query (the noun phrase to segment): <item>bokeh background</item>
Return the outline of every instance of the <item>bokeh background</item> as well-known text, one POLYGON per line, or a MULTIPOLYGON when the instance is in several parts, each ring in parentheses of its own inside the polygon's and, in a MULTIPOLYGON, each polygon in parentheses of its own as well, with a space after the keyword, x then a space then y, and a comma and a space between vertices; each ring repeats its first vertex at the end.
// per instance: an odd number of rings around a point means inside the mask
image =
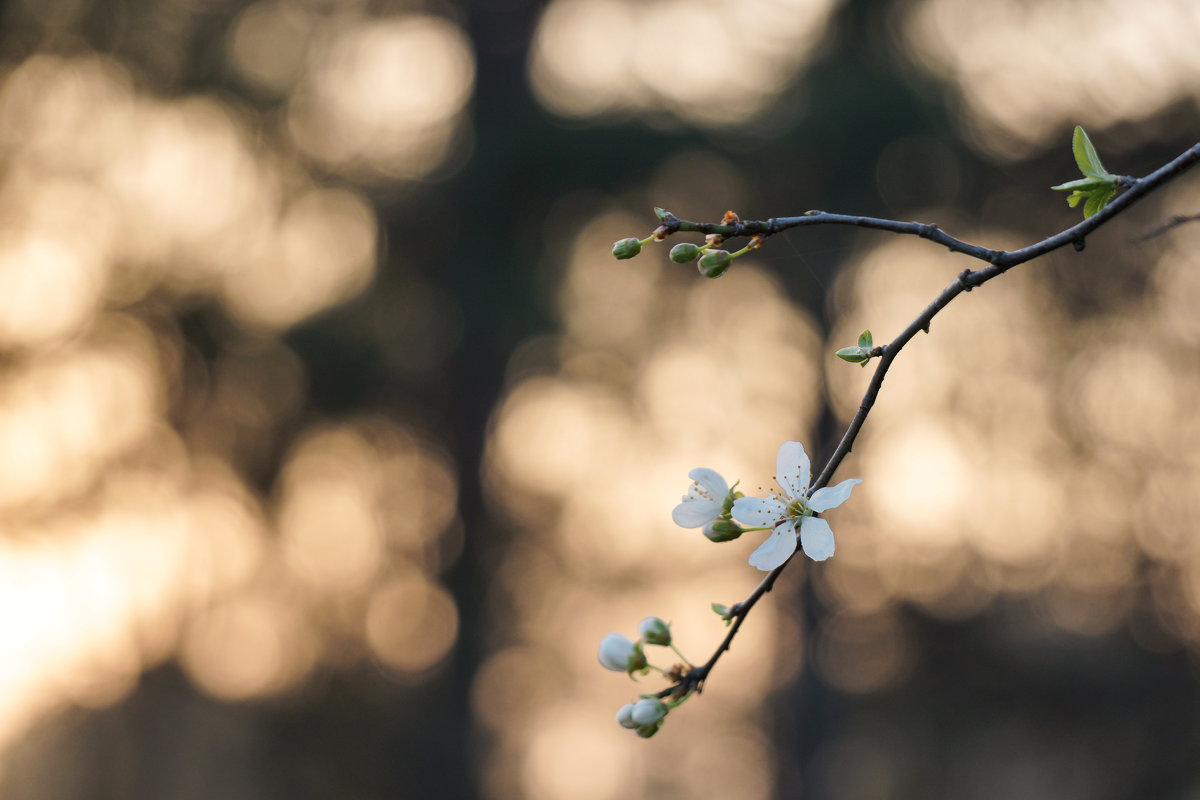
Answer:
POLYGON ((744 561, 757 540, 715 545, 669 520, 692 466, 709 466, 748 487, 768 486, 779 442, 800 438, 823 460, 857 403, 869 374, 830 356, 868 327, 886 342, 969 262, 923 243, 855 229, 807 229, 776 237, 718 281, 704 281, 653 246, 632 262, 611 259, 611 241, 653 229, 653 204, 697 220, 794 214, 812 208, 929 221, 992 248, 1027 245, 1079 218, 1049 186, 1078 176, 1068 147, 1074 123, 1087 127, 1111 171, 1142 175, 1193 143, 1200 125, 1200 7, 1192 0, 896 0, 473 0, 10 0, 0 7, 0 798, 51 800, 102 798, 575 798, 1194 798, 1200 795, 1200 225, 1136 241, 1171 214, 1200 212, 1200 174, 1184 177, 1092 237, 1085 251, 1052 254, 960 298, 899 360, 842 476, 866 480, 832 517, 839 553, 821 567, 797 562, 754 613, 706 688, 648 742, 615 725, 614 711, 643 689, 595 664, 596 642, 652 613, 673 621, 681 649, 702 661, 726 631, 708 604, 741 600, 759 579, 744 561))

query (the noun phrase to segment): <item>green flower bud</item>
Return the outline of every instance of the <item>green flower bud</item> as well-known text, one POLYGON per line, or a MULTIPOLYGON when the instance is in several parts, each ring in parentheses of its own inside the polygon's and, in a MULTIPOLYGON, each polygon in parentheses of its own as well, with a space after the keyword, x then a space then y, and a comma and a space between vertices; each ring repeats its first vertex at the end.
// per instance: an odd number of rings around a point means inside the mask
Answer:
POLYGON ((672 640, 669 625, 658 617, 651 616, 642 620, 638 629, 639 635, 649 644, 664 646, 670 645, 672 640))
POLYGON ((702 532, 710 541, 717 542, 725 542, 735 540, 741 536, 743 532, 742 527, 731 520, 718 518, 715 522, 709 524, 704 527, 702 532))
POLYGON ((726 250, 710 250, 703 255, 697 263, 700 274, 709 278, 716 278, 722 276, 732 263, 732 255, 726 250))
POLYGON ((619 240, 615 243, 612 250, 613 256, 619 260, 629 259, 638 255, 641 249, 641 241, 633 237, 619 240))
POLYGON ((682 264, 691 262, 696 259, 700 252, 699 246, 691 243, 680 243, 671 248, 669 256, 674 262, 682 264))

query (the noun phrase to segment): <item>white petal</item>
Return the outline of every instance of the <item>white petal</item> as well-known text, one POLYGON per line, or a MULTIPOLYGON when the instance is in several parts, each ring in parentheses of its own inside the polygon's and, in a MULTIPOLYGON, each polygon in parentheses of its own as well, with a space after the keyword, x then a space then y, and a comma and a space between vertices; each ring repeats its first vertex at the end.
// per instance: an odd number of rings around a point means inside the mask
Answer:
POLYGON ((815 561, 824 561, 833 555, 835 551, 835 543, 832 530, 825 520, 813 517, 805 517, 801 524, 800 541, 805 553, 815 561))
POLYGON ((667 705, 660 700, 645 698, 633 704, 630 714, 631 721, 640 727, 654 724, 667 715, 669 709, 667 705))
POLYGON ((710 494, 711 498, 718 502, 723 502, 729 493, 729 486, 723 477, 713 470, 706 468, 695 468, 688 473, 688 477, 697 483, 710 494))
POLYGON ((748 561, 751 565, 763 571, 771 571, 785 562, 796 551, 795 520, 790 520, 776 527, 774 531, 751 555, 748 561))
POLYGON ((801 443, 792 441, 781 444, 777 456, 776 479, 787 495, 793 499, 799 498, 805 495, 811 476, 811 468, 810 461, 801 443))
POLYGON ((846 480, 832 487, 825 487, 814 492, 808 504, 809 508, 816 512, 822 512, 839 506, 849 498, 853 488, 863 481, 855 478, 846 480))
POLYGON ((628 670, 630 661, 635 654, 634 643, 622 634, 616 633, 609 633, 601 641, 598 652, 598 660, 605 668, 614 671, 623 672, 628 670))
POLYGON ((686 499, 672 510, 672 517, 676 524, 685 528, 694 528, 701 527, 713 521, 721 512, 721 505, 711 500, 701 499, 686 499))
POLYGON ((758 526, 773 526, 788 516, 787 507, 783 502, 774 497, 763 498, 753 497, 743 497, 735 500, 732 509, 732 515, 737 521, 747 525, 758 526))

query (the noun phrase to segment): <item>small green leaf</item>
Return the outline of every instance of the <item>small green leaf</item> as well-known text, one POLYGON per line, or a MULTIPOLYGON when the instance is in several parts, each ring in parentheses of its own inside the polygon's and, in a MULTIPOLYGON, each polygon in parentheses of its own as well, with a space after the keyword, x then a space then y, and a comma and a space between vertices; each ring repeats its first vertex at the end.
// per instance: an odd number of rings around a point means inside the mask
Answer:
POLYGON ((839 358, 850 363, 864 363, 869 360, 868 349, 857 346, 852 346, 839 349, 835 354, 839 358))
POLYGON ((1074 131, 1072 142, 1072 148, 1078 167, 1084 175, 1096 178, 1107 178, 1111 175, 1105 170, 1093 145, 1083 128, 1077 124, 1074 131))
POLYGON ((658 219, 664 221, 668 219, 672 215, 667 211, 660 207, 655 207, 654 212, 658 219))
POLYGON ((1115 196, 1115 189, 1111 187, 1104 189, 1098 189, 1089 196, 1084 208, 1084 214, 1085 218, 1090 217, 1102 210, 1115 196))
POLYGON ((1073 208, 1077 206, 1080 200, 1088 195, 1080 191, 1076 191, 1066 199, 1070 207, 1073 208))
POLYGON ((858 347, 869 349, 873 347, 873 338, 869 329, 863 331, 858 338, 858 347))

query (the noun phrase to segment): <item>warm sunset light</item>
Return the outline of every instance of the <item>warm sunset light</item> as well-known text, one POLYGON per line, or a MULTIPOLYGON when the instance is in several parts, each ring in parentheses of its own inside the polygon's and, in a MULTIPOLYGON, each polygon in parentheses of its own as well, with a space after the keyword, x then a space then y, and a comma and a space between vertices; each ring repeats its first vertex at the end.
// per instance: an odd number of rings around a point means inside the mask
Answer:
POLYGON ((756 0, 739 3, 735 9, 719 2, 631 2, 627 0, 556 0, 548 5, 539 23, 529 66, 531 83, 544 105, 563 116, 588 118, 606 114, 637 114, 655 122, 671 117, 706 128, 741 124, 761 112, 777 94, 795 81, 811 57, 837 4, 834 0, 789 0, 779 3, 756 0), (736 83, 739 91, 724 93, 716 88, 736 83), (751 22, 769 15, 772 21, 768 26, 751 22), (731 14, 748 24, 728 24, 731 14), (714 90, 723 96, 714 102, 714 90))

